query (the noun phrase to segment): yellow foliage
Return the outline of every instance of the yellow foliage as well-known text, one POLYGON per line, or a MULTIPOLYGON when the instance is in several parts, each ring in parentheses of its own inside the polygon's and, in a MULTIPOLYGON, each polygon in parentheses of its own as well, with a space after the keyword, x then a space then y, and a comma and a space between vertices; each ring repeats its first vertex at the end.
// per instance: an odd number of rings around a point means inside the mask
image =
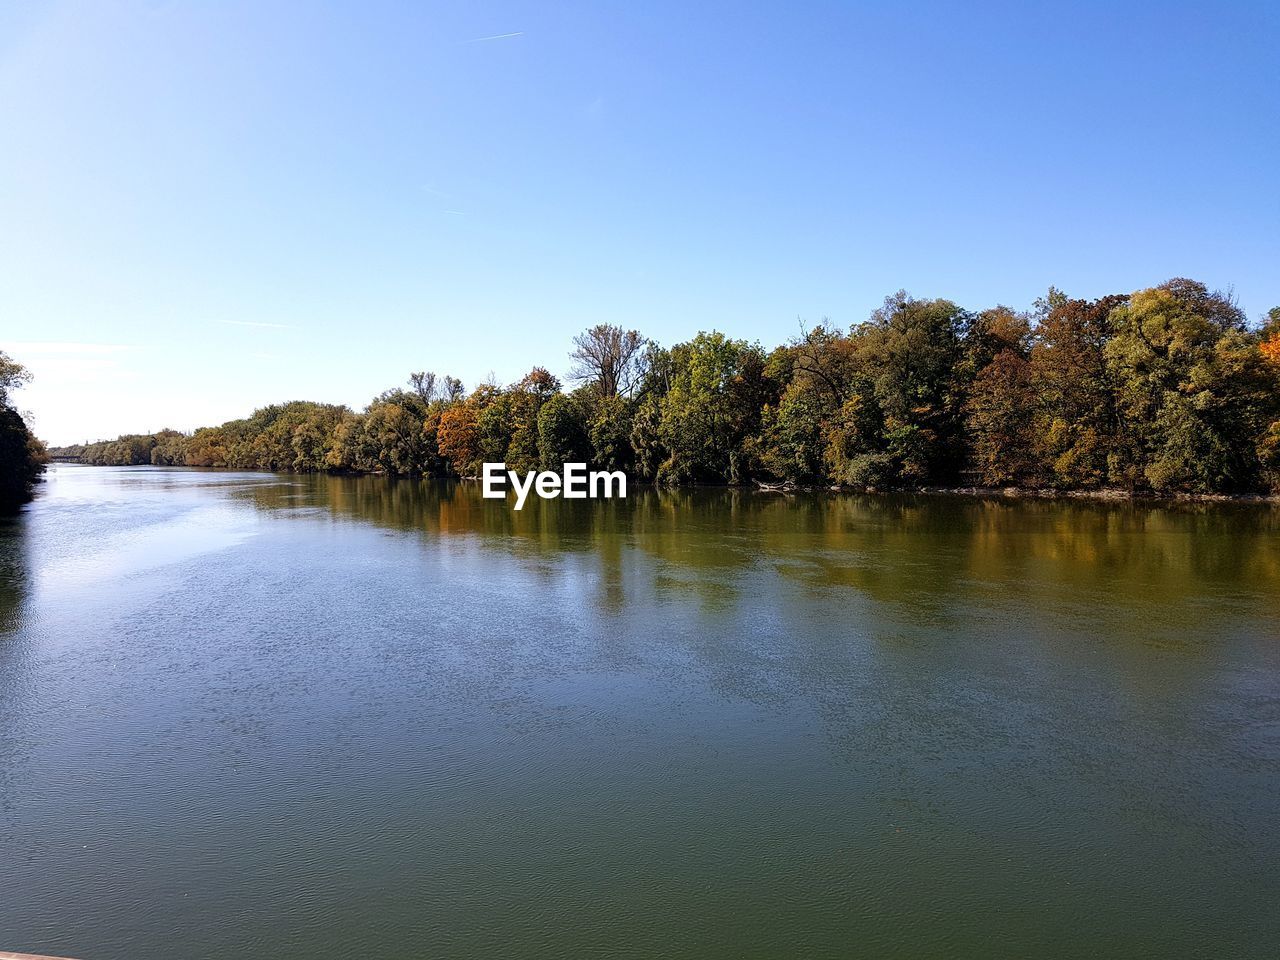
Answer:
POLYGON ((1280 366, 1280 331, 1268 339, 1262 342, 1259 347, 1260 351, 1265 359, 1273 365, 1280 366))

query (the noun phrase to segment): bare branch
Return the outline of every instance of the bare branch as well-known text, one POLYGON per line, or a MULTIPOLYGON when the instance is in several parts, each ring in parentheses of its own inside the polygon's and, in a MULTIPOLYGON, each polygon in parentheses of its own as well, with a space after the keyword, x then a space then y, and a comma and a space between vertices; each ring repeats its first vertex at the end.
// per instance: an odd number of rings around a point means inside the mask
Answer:
POLYGON ((619 327, 605 324, 599 324, 574 338, 575 348, 570 355, 574 362, 570 375, 575 381, 593 384, 602 396, 630 395, 638 384, 642 372, 640 360, 647 340, 634 330, 626 331, 619 327))

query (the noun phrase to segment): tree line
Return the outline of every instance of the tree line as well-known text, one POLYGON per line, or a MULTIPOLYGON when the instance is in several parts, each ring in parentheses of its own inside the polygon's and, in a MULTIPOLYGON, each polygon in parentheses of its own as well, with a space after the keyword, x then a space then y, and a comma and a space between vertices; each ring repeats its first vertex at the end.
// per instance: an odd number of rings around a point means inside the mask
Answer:
POLYGON ((505 461, 513 470, 554 469, 575 460, 664 485, 759 483, 877 489, 972 485, 1071 490, 1115 488, 1138 493, 1280 493, 1280 307, 1252 325, 1231 297, 1192 280, 1175 279, 1157 287, 1093 300, 1072 299, 1054 288, 1025 313, 1001 306, 975 313, 946 300, 892 294, 868 320, 845 330, 824 322, 772 350, 713 331, 667 348, 615 326, 598 325, 575 338, 569 389, 542 366, 507 386, 484 382, 468 392, 456 378, 421 372, 373 399, 361 413, 342 406, 298 401, 265 407, 244 419, 185 433, 170 430, 55 450, 89 463, 183 465, 295 471, 473 478, 485 461, 505 461))
POLYGON ((33 489, 43 470, 47 457, 44 445, 34 436, 14 402, 14 392, 30 379, 29 371, 0 350, 0 515, 11 514, 31 499, 33 489))

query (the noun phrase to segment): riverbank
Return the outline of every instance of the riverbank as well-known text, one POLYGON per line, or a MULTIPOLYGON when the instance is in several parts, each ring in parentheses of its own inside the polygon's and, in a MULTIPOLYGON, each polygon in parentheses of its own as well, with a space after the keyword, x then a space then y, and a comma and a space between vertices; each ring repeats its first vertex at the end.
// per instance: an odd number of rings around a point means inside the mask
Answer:
POLYGON ((1280 496, 1257 494, 1211 494, 1135 491, 1110 488, 1091 490, 1068 490, 1010 487, 937 487, 933 488, 922 488, 917 492, 942 495, 1016 499, 1127 501, 1138 502, 1203 502, 1280 503, 1280 496))
POLYGON ((1155 503, 1164 502, 1246 503, 1280 504, 1280 494, 1230 494, 1144 491, 1113 488, 1070 490, 1051 488, 964 486, 926 486, 914 488, 860 488, 836 485, 826 486, 771 485, 758 483, 752 488, 763 493, 789 493, 812 492, 851 493, 867 495, 912 493, 930 495, 1020 500, 1029 499, 1054 500, 1082 500, 1155 503))
MULTIPOLYGON (((643 482, 628 474, 628 484, 637 488, 648 486, 665 489, 685 489, 699 487, 749 490, 761 493, 793 494, 798 493, 830 493, 872 495, 891 495, 912 494, 1016 500, 1078 500, 1155 503, 1167 502, 1280 504, 1280 494, 1231 494, 1145 491, 1110 488, 1067 490, 1056 488, 965 486, 933 486, 885 488, 825 485, 768 484, 757 482, 750 484, 697 484, 669 487, 643 482)), ((381 472, 348 472, 323 473, 328 476, 379 477, 394 480, 435 480, 480 484, 482 479, 477 476, 452 477, 392 475, 381 472)), ((294 476, 315 475, 314 471, 274 471, 227 467, 178 467, 147 464, 137 464, 131 466, 168 470, 255 472, 294 476)), ((76 460, 63 459, 52 462, 51 466, 103 467, 120 465, 85 464, 76 460)))

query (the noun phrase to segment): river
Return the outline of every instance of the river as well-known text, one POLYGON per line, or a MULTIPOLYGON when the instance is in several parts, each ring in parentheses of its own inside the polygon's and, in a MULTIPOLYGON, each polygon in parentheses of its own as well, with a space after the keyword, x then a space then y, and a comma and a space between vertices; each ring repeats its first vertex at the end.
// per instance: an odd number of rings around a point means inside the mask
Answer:
POLYGON ((913 495, 870 497, 638 489, 626 501, 532 501, 519 513, 465 483, 55 465, 34 504, 0 529, 0 948, 103 960, 179 958, 444 957, 1274 957, 1280 926, 1280 510, 1272 506, 1019 502, 913 495))

